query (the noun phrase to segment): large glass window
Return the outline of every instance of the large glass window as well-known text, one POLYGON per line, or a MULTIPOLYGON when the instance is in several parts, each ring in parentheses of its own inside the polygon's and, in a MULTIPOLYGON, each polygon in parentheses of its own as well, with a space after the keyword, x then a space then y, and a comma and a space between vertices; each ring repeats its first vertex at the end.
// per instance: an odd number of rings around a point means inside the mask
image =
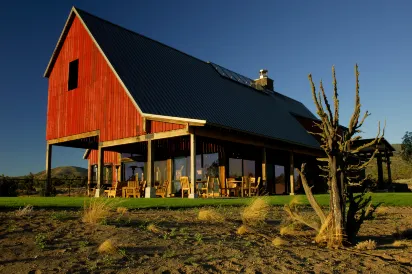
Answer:
POLYGON ((131 180, 135 180, 135 175, 137 175, 139 181, 143 180, 145 177, 144 173, 145 167, 145 163, 143 162, 126 162, 128 163, 124 163, 124 174, 125 178, 123 178, 127 181, 131 180))
POLYGON ((294 192, 299 192, 301 189, 301 179, 299 173, 295 168, 294 171, 294 179, 295 187, 294 192))
POLYGON ((249 160, 243 160, 243 176, 255 177, 255 161, 249 160))
POLYGON ((275 194, 285 194, 286 192, 286 184, 285 171, 285 166, 275 165, 275 194))
POLYGON ((155 186, 162 185, 167 178, 167 167, 166 160, 162 161, 154 161, 154 178, 155 186))
POLYGON ((203 154, 203 168, 204 178, 211 177, 218 177, 219 175, 219 168, 218 153, 214 153, 212 154, 203 154))
POLYGON ((229 177, 235 178, 243 176, 242 175, 242 159, 229 158, 229 177))

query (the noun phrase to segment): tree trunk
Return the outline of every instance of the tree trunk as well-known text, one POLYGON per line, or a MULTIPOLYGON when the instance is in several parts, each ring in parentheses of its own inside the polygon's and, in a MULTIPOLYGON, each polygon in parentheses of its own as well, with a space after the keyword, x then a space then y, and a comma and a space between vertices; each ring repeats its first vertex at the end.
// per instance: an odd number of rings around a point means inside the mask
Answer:
POLYGON ((332 247, 340 247, 343 241, 344 227, 344 221, 342 209, 342 200, 341 189, 339 185, 340 183, 337 167, 337 161, 336 156, 332 156, 330 164, 331 194, 332 207, 331 205, 332 221, 332 228, 331 233, 333 233, 331 240, 332 241, 328 244, 332 247))

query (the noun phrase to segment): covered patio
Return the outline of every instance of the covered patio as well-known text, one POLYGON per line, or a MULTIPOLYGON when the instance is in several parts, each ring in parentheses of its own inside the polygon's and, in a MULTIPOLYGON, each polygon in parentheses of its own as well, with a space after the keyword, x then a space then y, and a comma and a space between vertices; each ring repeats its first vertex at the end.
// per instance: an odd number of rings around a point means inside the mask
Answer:
MULTIPOLYGON (((113 177, 107 174, 115 173, 114 180, 121 186, 126 186, 129 181, 137 181, 140 185, 144 181, 146 185, 143 197, 149 198, 156 197, 156 189, 164 186, 167 181, 166 197, 179 197, 181 189, 181 177, 188 177, 190 182, 190 198, 195 198, 206 181, 213 183, 210 193, 205 197, 227 197, 230 193, 230 181, 237 182, 239 189, 243 186, 242 178, 247 177, 259 184, 258 194, 294 194, 302 191, 300 181, 294 167, 300 167, 302 162, 307 162, 313 174, 317 174, 315 158, 322 154, 319 150, 304 148, 244 133, 210 127, 188 127, 167 132, 147 134, 138 137, 99 143, 98 150, 98 164, 91 168, 90 181, 92 185, 96 179, 97 196, 102 195, 108 179, 113 177), (105 157, 108 151, 118 153, 119 162, 115 164, 107 164, 105 157)), ((310 183, 316 185, 317 175, 310 176, 310 183)), ((248 195, 248 191, 239 191, 236 196, 248 195)))

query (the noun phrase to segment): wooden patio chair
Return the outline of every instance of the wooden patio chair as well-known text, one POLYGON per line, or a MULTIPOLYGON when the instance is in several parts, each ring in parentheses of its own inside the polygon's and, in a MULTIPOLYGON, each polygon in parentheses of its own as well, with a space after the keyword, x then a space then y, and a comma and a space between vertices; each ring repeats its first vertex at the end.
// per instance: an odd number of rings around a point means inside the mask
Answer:
MULTIPOLYGON (((215 193, 214 195, 215 191, 216 181, 218 178, 212 177, 208 177, 208 196, 212 196, 213 199, 215 195, 215 193)), ((219 183, 219 181, 216 182, 219 183)))
POLYGON ((259 196, 259 189, 260 185, 261 177, 258 177, 257 181, 257 183, 255 178, 251 178, 250 185, 251 183, 251 196, 259 196))
POLYGON ((125 197, 127 198, 131 197, 131 196, 135 198, 138 197, 140 198, 139 185, 140 184, 136 181, 129 181, 126 190, 125 197))
POLYGON ((113 198, 121 196, 121 188, 119 193, 119 189, 118 187, 119 183, 116 181, 114 184, 114 186, 110 187, 106 190, 104 191, 107 195, 108 198, 113 197, 113 198))
POLYGON ((247 176, 242 176, 242 182, 243 190, 242 197, 247 196, 249 196, 250 178, 247 176))
POLYGON ((169 184, 169 181, 167 180, 165 180, 163 184, 164 185, 159 186, 156 190, 156 196, 159 196, 163 198, 166 196, 169 184))
POLYGON ((203 193, 207 199, 209 192, 209 178, 210 178, 208 175, 206 182, 203 182, 201 188, 199 188, 199 196, 203 196, 203 193))
POLYGON ((181 176, 180 179, 181 186, 182 198, 184 197, 184 192, 187 191, 189 197, 190 191, 190 187, 189 178, 186 176, 181 176))
POLYGON ((140 197, 145 197, 145 192, 146 184, 147 184, 146 180, 144 180, 140 182, 138 194, 140 199, 140 197))

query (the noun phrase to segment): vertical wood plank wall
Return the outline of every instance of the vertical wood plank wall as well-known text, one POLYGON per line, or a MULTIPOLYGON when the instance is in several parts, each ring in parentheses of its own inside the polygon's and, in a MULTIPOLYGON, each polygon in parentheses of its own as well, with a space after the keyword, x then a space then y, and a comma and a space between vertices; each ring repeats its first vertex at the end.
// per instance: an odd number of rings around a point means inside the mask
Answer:
MULTIPOLYGON (((75 17, 72 22, 68 32, 49 77, 46 139, 49 140, 96 130, 100 130, 100 137, 99 142, 137 136, 143 134, 142 117, 114 74, 79 19, 75 17), (78 86, 75 90, 68 91, 68 78, 69 62, 79 59, 78 86)), ((183 128, 183 125, 158 122, 153 122, 153 132, 159 132, 183 128)))

